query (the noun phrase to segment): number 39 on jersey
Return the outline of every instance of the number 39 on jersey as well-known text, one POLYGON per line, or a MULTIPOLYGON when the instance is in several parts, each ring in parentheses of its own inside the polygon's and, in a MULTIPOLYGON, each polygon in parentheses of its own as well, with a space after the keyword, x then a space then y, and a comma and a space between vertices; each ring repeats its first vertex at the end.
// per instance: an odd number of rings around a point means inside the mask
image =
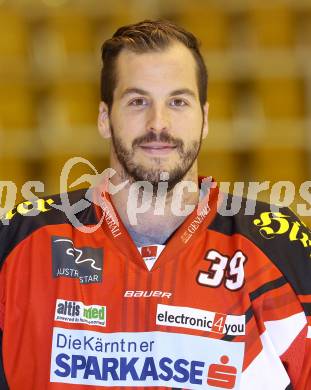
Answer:
POLYGON ((241 251, 237 251, 231 258, 222 254, 215 250, 209 250, 205 256, 205 260, 209 261, 210 265, 207 271, 199 271, 197 278, 197 282, 201 285, 214 288, 218 287, 223 284, 228 289, 233 291, 240 289, 243 285, 245 280, 244 275, 244 265, 247 259, 247 257, 241 251))

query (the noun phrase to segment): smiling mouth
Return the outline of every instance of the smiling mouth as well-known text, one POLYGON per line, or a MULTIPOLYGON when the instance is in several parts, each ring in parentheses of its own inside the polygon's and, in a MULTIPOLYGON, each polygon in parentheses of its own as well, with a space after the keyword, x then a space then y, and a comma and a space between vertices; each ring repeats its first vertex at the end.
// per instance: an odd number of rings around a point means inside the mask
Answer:
POLYGON ((176 145, 166 143, 152 142, 150 143, 140 145, 140 148, 145 152, 148 154, 151 154, 164 155, 169 153, 175 149, 176 149, 176 145))
POLYGON ((175 149, 176 147, 176 145, 174 145, 166 143, 162 143, 156 142, 158 143, 153 142, 149 143, 140 145, 141 148, 146 149, 158 150, 167 149, 175 149))

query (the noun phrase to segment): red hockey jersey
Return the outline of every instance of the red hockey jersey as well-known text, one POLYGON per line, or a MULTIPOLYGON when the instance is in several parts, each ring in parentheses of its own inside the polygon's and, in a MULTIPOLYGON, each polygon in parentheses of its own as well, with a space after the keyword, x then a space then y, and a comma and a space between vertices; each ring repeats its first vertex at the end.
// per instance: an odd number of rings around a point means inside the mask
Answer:
POLYGON ((246 201, 242 199, 240 211, 232 216, 229 209, 231 196, 223 194, 221 202, 217 187, 186 219, 170 238, 150 271, 107 197, 102 208, 85 199, 85 191, 76 191, 69 194, 70 203, 78 205, 84 198, 84 205, 75 213, 80 226, 75 228, 60 207, 60 195, 20 204, 3 218, 0 230, 0 323, 2 343, 1 389, 22 390, 79 390, 93 388, 203 389, 278 390, 290 389, 311 390, 311 333, 310 329, 311 301, 311 234, 307 227, 296 218, 290 210, 271 211, 269 205, 258 202, 254 205, 255 214, 246 213, 246 201), (103 222, 98 229, 94 228, 102 217, 103 222))

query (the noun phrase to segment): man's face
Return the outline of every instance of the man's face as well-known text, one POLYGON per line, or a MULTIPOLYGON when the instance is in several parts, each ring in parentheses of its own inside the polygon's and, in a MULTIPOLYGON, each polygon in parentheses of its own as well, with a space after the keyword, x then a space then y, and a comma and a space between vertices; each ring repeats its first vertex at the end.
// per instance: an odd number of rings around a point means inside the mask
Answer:
MULTIPOLYGON (((117 79, 109 121, 113 143, 113 151, 114 157, 121 165, 127 177, 137 180, 146 180, 154 184, 159 182, 161 172, 165 171, 169 173, 169 187, 171 188, 184 177, 196 160, 202 137, 207 131, 207 117, 202 114, 196 76, 196 63, 191 53, 184 45, 176 43, 162 51, 139 54, 126 50, 121 51, 116 63, 117 79)), ((205 106, 204 112, 208 111, 205 106)))

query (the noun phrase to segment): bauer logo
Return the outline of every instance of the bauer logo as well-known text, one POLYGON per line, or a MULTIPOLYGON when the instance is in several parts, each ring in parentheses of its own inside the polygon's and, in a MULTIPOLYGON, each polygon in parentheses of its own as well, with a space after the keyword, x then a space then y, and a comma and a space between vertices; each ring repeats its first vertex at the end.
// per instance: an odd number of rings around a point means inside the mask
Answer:
POLYGON ((212 338, 167 332, 123 332, 105 333, 86 330, 54 328, 53 333, 50 378, 51 382, 81 385, 96 386, 96 388, 131 387, 140 388, 155 387, 214 390, 219 389, 239 389, 240 380, 244 355, 244 343, 218 340, 212 338))
POLYGON ((106 307, 97 305, 84 305, 84 303, 79 301, 72 301, 57 299, 56 304, 54 321, 68 322, 71 323, 82 323, 88 325, 99 326, 106 327, 106 307))
POLYGON ((156 324, 160 325, 178 327, 200 330, 216 333, 224 334, 230 336, 245 335, 245 315, 233 315, 218 313, 187 307, 182 307, 159 304, 157 305, 156 324))
POLYGON ((80 247, 75 247, 73 241, 69 238, 57 236, 52 236, 52 270, 54 278, 62 277, 71 278, 75 278, 79 280, 81 284, 100 283, 102 282, 103 254, 102 248, 80 247))

